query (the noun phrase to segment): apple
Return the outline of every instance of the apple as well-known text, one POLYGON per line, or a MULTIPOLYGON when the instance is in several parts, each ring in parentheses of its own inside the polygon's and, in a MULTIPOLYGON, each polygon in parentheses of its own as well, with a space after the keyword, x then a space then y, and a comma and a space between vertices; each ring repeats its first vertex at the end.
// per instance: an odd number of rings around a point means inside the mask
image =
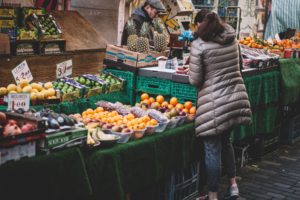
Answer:
POLYGON ((122 131, 122 133, 128 133, 132 132, 132 130, 128 128, 124 128, 122 131))
POLYGON ((123 129, 119 126, 114 126, 110 129, 112 129, 112 131, 117 132, 121 132, 122 130, 123 129))
POLYGON ((33 125, 29 123, 25 123, 21 128, 22 133, 33 131, 34 131, 34 126, 33 125))

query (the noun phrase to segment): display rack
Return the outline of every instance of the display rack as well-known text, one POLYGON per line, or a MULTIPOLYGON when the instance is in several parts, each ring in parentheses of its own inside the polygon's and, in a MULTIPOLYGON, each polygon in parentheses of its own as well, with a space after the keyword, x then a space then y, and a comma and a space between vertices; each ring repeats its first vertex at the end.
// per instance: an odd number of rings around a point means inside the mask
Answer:
POLYGON ((239 38, 240 27, 241 19, 241 9, 238 5, 238 0, 217 0, 219 1, 213 0, 193 0, 194 5, 196 9, 200 9, 205 8, 212 10, 217 10, 219 16, 227 23, 237 30, 237 38, 239 38))

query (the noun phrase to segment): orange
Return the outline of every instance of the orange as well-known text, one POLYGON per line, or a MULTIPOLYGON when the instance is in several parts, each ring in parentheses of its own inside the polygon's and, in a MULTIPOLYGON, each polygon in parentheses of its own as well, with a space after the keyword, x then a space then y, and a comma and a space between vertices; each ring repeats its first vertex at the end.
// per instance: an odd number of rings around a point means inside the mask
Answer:
POLYGON ((90 108, 86 110, 86 114, 93 114, 94 113, 93 109, 90 108))
POLYGON ((151 103, 149 99, 144 99, 142 102, 148 105, 152 104, 151 103))
POLYGON ((180 103, 179 103, 175 106, 177 107, 175 108, 182 109, 185 107, 180 103))
POLYGON ((189 112, 190 111, 186 108, 185 107, 182 111, 188 114, 189 112))
POLYGON ((169 111, 170 110, 174 107, 172 104, 169 104, 168 107, 169 111))
POLYGON ((154 101, 156 100, 152 97, 149 98, 150 103, 156 102, 154 101))
POLYGON ((147 93, 143 93, 141 96, 141 101, 146 100, 144 99, 149 99, 149 95, 147 93))
POLYGON ((161 105, 162 107, 167 106, 169 105, 167 101, 164 101, 161 105))
POLYGON ((158 124, 157 120, 153 119, 151 119, 150 124, 154 126, 156 126, 158 124))
POLYGON ((158 95, 156 98, 156 102, 160 103, 160 104, 164 102, 164 97, 162 95, 158 95))
POLYGON ((193 105, 191 101, 188 101, 184 103, 184 107, 189 110, 193 105))
POLYGON ((178 99, 176 97, 172 97, 170 100, 170 104, 174 106, 176 106, 178 102, 178 99))
POLYGON ((96 110, 97 113, 102 112, 105 110, 101 107, 97 107, 96 110))
POLYGON ((196 114, 196 107, 194 105, 189 111, 190 114, 196 114))

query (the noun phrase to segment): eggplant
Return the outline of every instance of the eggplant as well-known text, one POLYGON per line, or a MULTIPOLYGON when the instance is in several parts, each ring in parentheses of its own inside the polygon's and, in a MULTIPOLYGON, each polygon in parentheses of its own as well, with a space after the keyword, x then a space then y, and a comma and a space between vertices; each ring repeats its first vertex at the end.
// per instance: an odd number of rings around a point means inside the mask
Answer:
POLYGON ((47 122, 48 122, 48 127, 52 129, 59 129, 60 127, 60 126, 57 120, 53 119, 54 118, 49 118, 47 122))
POLYGON ((75 124, 73 120, 69 117, 66 115, 62 113, 63 114, 59 115, 63 117, 65 121, 65 125, 72 126, 76 125, 75 124))
POLYGON ((60 115, 56 118, 55 118, 60 125, 63 126, 65 123, 65 119, 61 116, 60 115))

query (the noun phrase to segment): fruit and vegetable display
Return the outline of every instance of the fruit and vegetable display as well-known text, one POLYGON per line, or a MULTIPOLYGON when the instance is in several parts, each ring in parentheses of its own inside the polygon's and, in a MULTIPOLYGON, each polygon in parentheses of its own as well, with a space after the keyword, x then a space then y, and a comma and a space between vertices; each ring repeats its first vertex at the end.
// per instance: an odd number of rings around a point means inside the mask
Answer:
POLYGON ((51 82, 43 83, 30 83, 26 80, 21 80, 18 85, 14 84, 10 84, 6 87, 0 87, 0 97, 6 95, 10 93, 30 93, 30 99, 33 103, 37 101, 53 99, 59 99, 59 97, 57 97, 57 92, 53 87, 52 83, 51 82))
POLYGON ((285 51, 291 49, 296 50, 300 48, 300 38, 296 36, 290 39, 286 39, 280 40, 273 39, 268 41, 255 37, 246 37, 242 39, 239 41, 240 45, 244 47, 246 46, 250 48, 257 49, 262 49, 269 52, 269 53, 273 53, 277 54, 281 57, 285 57, 284 54, 285 51))
POLYGON ((263 49, 256 49, 243 45, 240 46, 242 57, 243 55, 243 66, 245 69, 248 68, 257 68, 270 67, 274 67, 279 65, 279 55, 266 51, 263 49))

